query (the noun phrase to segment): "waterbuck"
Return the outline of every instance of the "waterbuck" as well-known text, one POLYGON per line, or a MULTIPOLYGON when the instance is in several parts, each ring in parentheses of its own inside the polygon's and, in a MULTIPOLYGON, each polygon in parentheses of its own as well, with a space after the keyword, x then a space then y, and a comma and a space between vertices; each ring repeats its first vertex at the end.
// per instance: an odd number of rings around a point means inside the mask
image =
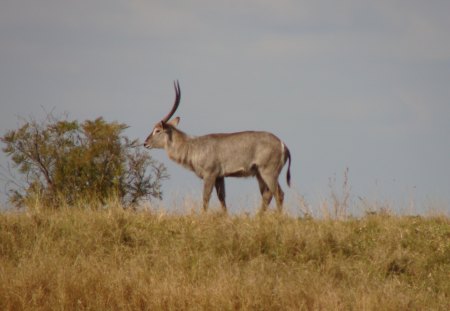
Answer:
POLYGON ((175 93, 175 100, 171 111, 159 122, 155 125, 152 131, 145 141, 144 146, 149 149, 153 148, 165 149, 170 159, 182 165, 193 172, 204 181, 203 194, 203 210, 207 210, 212 190, 214 186, 222 208, 226 213, 224 177, 243 177, 256 176, 262 197, 261 211, 265 211, 270 203, 273 196, 275 197, 278 210, 281 211, 284 198, 284 194, 278 182, 278 178, 283 167, 289 158, 289 163, 286 176, 288 185, 290 186, 290 174, 291 156, 288 148, 281 140, 271 133, 258 131, 248 131, 233 133, 212 134, 196 137, 189 136, 177 128, 180 118, 170 119, 178 108, 181 95, 178 80, 174 83, 175 93))

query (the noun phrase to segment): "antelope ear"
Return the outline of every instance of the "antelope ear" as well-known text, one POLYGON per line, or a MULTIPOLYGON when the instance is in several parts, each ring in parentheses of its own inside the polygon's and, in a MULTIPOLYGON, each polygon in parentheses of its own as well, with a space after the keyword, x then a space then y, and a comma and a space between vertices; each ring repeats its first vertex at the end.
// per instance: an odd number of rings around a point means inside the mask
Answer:
POLYGON ((169 124, 175 127, 177 127, 180 120, 180 117, 177 117, 167 122, 167 124, 169 124))

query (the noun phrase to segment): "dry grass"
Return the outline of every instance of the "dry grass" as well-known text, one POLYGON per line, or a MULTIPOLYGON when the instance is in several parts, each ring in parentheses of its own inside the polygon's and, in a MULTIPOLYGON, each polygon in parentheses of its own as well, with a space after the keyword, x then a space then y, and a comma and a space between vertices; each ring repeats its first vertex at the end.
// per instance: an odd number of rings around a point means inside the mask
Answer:
POLYGON ((172 215, 144 212, 129 212, 116 207, 100 211, 76 208, 53 211, 38 211, 27 213, 0 213, 0 310, 212 310, 406 310, 450 310, 450 222, 447 216, 413 217, 376 214, 359 219, 336 220, 302 219, 270 213, 258 216, 205 214, 172 215))

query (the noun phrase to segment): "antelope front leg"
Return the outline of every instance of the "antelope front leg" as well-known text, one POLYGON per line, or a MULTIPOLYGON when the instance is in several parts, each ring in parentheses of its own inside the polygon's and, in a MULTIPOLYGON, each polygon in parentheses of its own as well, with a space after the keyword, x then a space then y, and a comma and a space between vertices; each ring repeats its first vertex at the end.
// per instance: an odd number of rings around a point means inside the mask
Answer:
POLYGON ((218 198, 221 204, 222 209, 225 214, 227 211, 227 209, 225 201, 225 186, 224 177, 218 177, 215 182, 215 186, 218 198))
POLYGON ((211 195, 213 188, 214 187, 216 178, 214 177, 205 177, 204 179, 203 198, 203 208, 205 212, 207 211, 211 195))

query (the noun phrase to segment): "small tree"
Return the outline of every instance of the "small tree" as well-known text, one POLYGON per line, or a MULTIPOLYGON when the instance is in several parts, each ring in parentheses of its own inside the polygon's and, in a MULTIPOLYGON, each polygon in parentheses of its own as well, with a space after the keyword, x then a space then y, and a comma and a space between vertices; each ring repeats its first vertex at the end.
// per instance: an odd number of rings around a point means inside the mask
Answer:
POLYGON ((38 199, 46 205, 55 207, 64 202, 69 204, 93 199, 103 201, 116 195, 124 205, 136 204, 143 199, 162 198, 161 182, 168 177, 167 171, 164 165, 154 160, 146 153, 140 150, 138 141, 128 139, 123 133, 127 125, 115 122, 108 123, 102 118, 87 120, 81 123, 55 117, 50 113, 44 121, 39 122, 31 118, 25 121, 18 129, 9 131, 0 139, 6 146, 2 149, 11 159, 21 176, 21 180, 10 183, 9 200, 16 206, 24 206, 32 200, 38 199))

